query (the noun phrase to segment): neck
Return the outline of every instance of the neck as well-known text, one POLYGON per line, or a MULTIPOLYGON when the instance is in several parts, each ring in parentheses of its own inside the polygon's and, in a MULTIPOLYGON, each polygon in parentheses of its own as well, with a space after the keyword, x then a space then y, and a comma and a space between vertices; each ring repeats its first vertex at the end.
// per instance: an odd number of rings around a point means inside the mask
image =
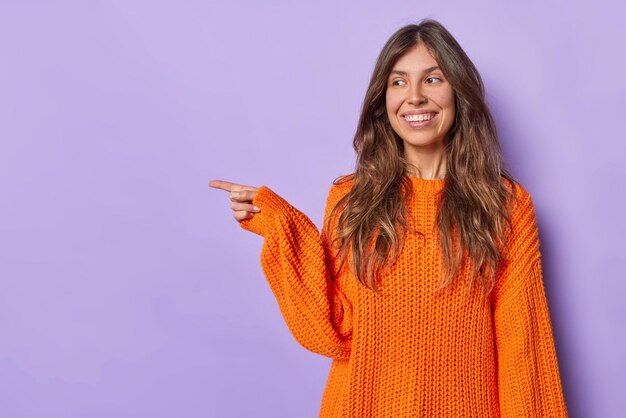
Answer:
POLYGON ((420 178, 429 179, 444 179, 447 171, 445 153, 443 147, 429 148, 423 147, 419 149, 406 147, 405 150, 405 157, 408 163, 407 170, 409 175, 420 178))

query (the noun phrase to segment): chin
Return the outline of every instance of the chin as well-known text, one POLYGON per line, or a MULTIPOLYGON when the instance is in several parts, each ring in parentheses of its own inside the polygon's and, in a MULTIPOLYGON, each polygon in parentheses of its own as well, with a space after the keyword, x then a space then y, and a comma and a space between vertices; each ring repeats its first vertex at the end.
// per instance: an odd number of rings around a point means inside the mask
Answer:
POLYGON ((416 147, 424 147, 443 146, 444 142, 442 138, 425 138, 427 139, 419 138, 410 138, 404 137, 403 140, 406 145, 416 147))

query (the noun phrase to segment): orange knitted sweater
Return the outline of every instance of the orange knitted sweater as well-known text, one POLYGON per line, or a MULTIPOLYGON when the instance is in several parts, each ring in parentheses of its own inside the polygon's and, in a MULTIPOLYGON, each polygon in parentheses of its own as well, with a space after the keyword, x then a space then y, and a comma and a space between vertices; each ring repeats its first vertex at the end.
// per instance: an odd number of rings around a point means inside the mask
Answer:
MULTIPOLYGON (((329 234, 324 227, 333 205, 350 189, 352 181, 331 187, 327 200, 322 233, 310 219, 265 185, 259 188, 252 202, 262 210, 240 223, 241 227, 265 237, 261 252, 261 265, 287 325, 297 341, 307 349, 333 359, 321 402, 320 417, 567 417, 549 312, 543 284, 536 217, 531 197, 523 186, 516 184, 519 199, 512 209, 513 234, 507 246, 505 263, 499 271, 496 286, 486 304, 480 304, 480 286, 475 287, 466 301, 466 281, 456 280, 452 293, 434 296, 432 291, 439 285, 442 256, 435 234, 438 193, 444 188, 445 180, 428 180, 410 176, 413 186, 409 222, 420 234, 406 231, 404 248, 396 262, 382 278, 380 287, 383 293, 378 295, 356 281, 346 263, 339 272, 339 260, 334 258, 329 245, 338 217, 334 215, 329 234)), ((462 269, 457 277, 467 278, 468 269, 462 269)))

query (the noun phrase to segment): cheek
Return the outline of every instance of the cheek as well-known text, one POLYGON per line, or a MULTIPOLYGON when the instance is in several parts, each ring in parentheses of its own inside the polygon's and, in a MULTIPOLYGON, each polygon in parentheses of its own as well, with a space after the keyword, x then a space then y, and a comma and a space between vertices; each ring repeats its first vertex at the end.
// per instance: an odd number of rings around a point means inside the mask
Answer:
POLYGON ((401 105, 402 103, 402 97, 396 94, 391 93, 387 91, 386 98, 386 102, 387 112, 393 114, 395 114, 401 105))
POLYGON ((455 110, 456 112, 455 105, 454 95, 452 91, 448 91, 439 93, 436 98, 437 102, 442 109, 444 109, 447 114, 447 118, 454 120, 455 116, 455 110))
POLYGON ((440 91, 442 92, 437 92, 435 97, 433 97, 442 108, 449 110, 454 111, 455 104, 454 99, 454 95, 452 91, 440 91))

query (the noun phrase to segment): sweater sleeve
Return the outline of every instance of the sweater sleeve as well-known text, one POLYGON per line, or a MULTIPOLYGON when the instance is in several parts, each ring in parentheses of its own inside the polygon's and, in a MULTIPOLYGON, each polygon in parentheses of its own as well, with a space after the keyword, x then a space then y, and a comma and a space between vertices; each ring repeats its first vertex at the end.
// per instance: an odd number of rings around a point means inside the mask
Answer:
POLYGON ((503 417, 568 417, 563 395, 550 316, 542 276, 541 257, 539 249, 539 239, 534 206, 531 197, 523 187, 519 185, 519 199, 512 212, 513 231, 507 250, 505 265, 495 289, 494 310, 494 321, 500 410, 503 417))
MULTIPOLYGON (((328 238, 323 227, 321 233, 310 219, 269 188, 263 184, 258 190, 252 202, 262 210, 251 218, 243 220, 239 225, 243 228, 264 237, 260 259, 263 271, 276 298, 283 317, 288 327, 297 341, 308 350, 332 358, 349 358, 352 331, 351 308, 345 295, 331 278, 331 255, 328 249, 328 238)), ((331 193, 326 202, 324 225, 331 209, 331 193)))

